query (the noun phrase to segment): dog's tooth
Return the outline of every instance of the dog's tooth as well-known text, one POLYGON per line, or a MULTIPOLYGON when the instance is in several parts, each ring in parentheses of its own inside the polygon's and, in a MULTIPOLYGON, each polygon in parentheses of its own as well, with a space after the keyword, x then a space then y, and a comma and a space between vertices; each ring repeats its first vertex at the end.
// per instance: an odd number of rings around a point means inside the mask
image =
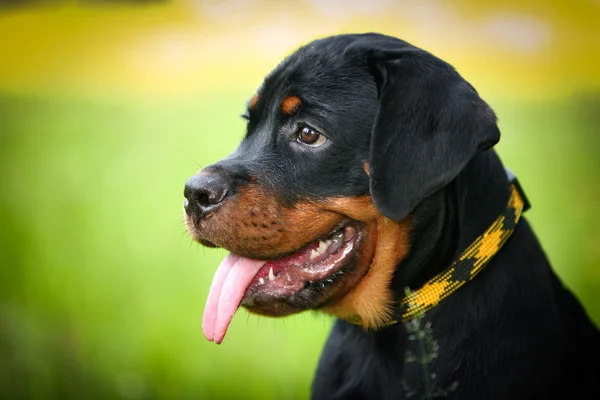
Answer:
POLYGON ((318 250, 317 249, 313 249, 312 251, 311 249, 310 259, 312 260, 318 256, 320 254, 318 250))
POLYGON ((274 268, 270 267, 268 276, 271 281, 273 281, 275 278, 273 271, 273 269, 274 268))
POLYGON ((329 246, 330 242, 329 240, 325 241, 321 241, 319 242, 318 253, 320 255, 325 254, 325 253, 329 246))
POLYGON ((263 277, 259 278, 259 284, 261 285, 265 283, 264 279, 262 278, 263 277))
POLYGON ((324 248, 326 247, 325 242, 321 241, 319 243, 318 249, 317 249, 319 254, 322 254, 324 248))

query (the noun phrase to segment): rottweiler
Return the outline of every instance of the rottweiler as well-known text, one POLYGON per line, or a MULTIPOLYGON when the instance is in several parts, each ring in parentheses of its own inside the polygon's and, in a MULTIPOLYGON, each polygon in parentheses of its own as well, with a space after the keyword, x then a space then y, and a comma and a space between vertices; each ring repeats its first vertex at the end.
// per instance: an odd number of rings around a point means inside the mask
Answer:
POLYGON ((452 399, 600 399, 600 334, 576 298, 558 280, 527 220, 520 215, 529 205, 519 184, 503 165, 493 147, 501 138, 494 111, 452 66, 428 52, 394 37, 372 33, 336 35, 307 43, 281 62, 267 77, 246 106, 247 133, 236 150, 227 157, 201 170, 185 183, 184 217, 191 236, 204 246, 224 248, 230 252, 215 272, 203 318, 203 329, 208 340, 220 343, 236 310, 241 306, 256 314, 279 317, 316 309, 337 317, 323 351, 312 383, 312 399, 389 399, 442 397, 452 399))

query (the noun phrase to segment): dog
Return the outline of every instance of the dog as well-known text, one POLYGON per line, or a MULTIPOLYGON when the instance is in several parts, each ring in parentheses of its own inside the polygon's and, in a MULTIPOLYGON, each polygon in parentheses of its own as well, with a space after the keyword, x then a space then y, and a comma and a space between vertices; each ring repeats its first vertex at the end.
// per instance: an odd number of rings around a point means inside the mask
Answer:
POLYGON ((215 273, 203 318, 203 329, 208 340, 220 343, 235 312, 241 305, 254 314, 279 317, 316 309, 337 318, 324 348, 312 384, 312 399, 389 399, 442 397, 452 399, 600 399, 600 334, 578 301, 558 280, 523 213, 528 207, 526 196, 512 174, 508 173, 492 147, 501 139, 495 113, 470 84, 448 63, 400 39, 375 33, 334 35, 302 46, 276 67, 248 103, 246 136, 232 154, 200 171, 186 182, 184 193, 185 223, 192 237, 204 246, 224 248, 230 252, 215 273))

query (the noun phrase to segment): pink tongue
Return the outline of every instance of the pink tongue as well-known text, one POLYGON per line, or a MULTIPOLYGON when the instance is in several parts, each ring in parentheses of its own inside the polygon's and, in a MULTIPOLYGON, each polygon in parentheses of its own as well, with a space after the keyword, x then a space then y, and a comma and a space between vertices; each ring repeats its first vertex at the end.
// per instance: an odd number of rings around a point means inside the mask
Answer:
POLYGON ((267 261, 255 260, 234 255, 229 253, 224 259, 219 266, 214 276, 210 291, 204 312, 202 325, 205 336, 210 341, 220 344, 225 336, 227 330, 233 316, 238 308, 247 288, 256 274, 267 261))

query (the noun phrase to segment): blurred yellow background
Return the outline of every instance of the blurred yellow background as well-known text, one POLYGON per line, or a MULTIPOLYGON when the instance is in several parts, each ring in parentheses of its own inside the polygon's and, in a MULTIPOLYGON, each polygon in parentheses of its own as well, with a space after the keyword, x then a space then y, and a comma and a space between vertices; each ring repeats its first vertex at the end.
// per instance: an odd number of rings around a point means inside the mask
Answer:
POLYGON ((201 333, 201 315, 213 272, 225 252, 200 248, 189 239, 182 222, 183 183, 199 168, 230 153, 244 134, 244 122, 238 117, 264 76, 289 52, 314 38, 337 33, 375 31, 397 36, 429 51, 453 64, 497 112, 503 137, 497 148, 504 162, 517 173, 534 207, 527 213, 556 271, 580 298, 596 322, 600 322, 600 185, 598 181, 600 170, 600 1, 457 1, 325 0, 285 1, 248 0, 204 1, 47 1, 25 7, 16 0, 0 3, 0 380, 0 399, 129 399, 306 398, 318 356, 333 319, 313 312, 278 320, 237 313, 225 342, 220 347, 206 341, 201 333))

